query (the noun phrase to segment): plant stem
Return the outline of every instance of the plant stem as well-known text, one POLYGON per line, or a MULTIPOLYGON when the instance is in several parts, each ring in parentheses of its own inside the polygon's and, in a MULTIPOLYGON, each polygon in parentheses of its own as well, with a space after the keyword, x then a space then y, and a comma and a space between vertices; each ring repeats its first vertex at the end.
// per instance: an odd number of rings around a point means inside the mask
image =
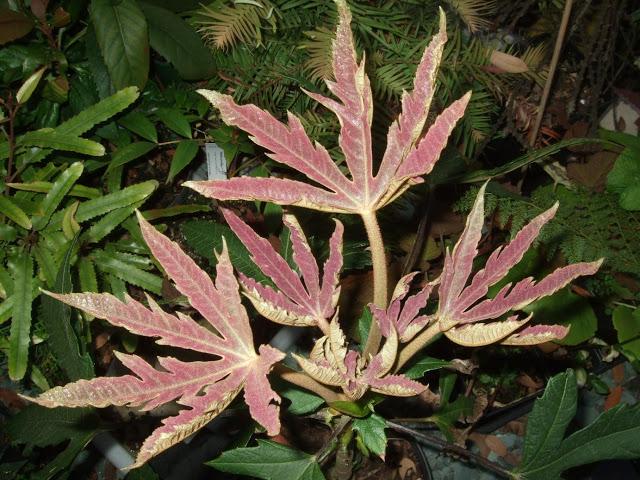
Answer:
POLYGON ((509 479, 514 478, 510 471, 500 465, 457 445, 450 443, 435 436, 424 433, 392 421, 387 421, 386 424, 389 428, 409 435, 417 441, 430 447, 434 447, 444 452, 449 452, 454 455, 461 457, 495 474, 500 478, 509 479))
MULTIPOLYGON (((387 266, 384 245, 380 229, 375 212, 371 211, 361 214, 369 241, 373 268, 373 276, 374 290, 373 301, 374 305, 380 308, 387 308, 387 295, 388 291, 387 282, 387 266)), ((381 339, 381 334, 378 326, 376 322, 372 321, 368 335, 367 342, 363 354, 365 358, 378 352, 381 339)))
POLYGON ((283 365, 275 365, 274 372, 284 380, 314 393, 321 397, 329 404, 343 399, 341 395, 326 387, 304 373, 292 370, 283 365))
POLYGON ((441 333, 439 323, 440 322, 436 321, 434 323, 412 340, 402 349, 398 357, 395 369, 397 371, 420 350, 433 340, 441 333))

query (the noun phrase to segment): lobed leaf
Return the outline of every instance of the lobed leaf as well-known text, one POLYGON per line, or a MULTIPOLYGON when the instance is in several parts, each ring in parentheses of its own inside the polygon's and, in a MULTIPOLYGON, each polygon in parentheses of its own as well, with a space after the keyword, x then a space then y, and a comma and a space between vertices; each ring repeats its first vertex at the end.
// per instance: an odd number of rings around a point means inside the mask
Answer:
POLYGON ((61 301, 80 308, 97 317, 105 319, 134 333, 157 338, 157 342, 213 355, 215 360, 184 362, 171 357, 158 357, 160 369, 156 369, 138 356, 118 353, 118 359, 134 373, 120 377, 77 381, 63 387, 56 387, 31 400, 48 407, 75 406, 137 405, 147 410, 174 400, 186 407, 177 416, 168 418, 144 442, 133 467, 138 467, 155 455, 183 439, 203 426, 225 408, 244 389, 246 402, 253 417, 273 436, 279 429, 279 397, 270 387, 266 377, 273 364, 285 356, 273 347, 262 345, 256 354, 247 314, 243 307, 226 246, 224 245, 217 264, 215 284, 176 244, 158 232, 138 214, 141 231, 148 246, 176 287, 211 326, 212 330, 202 327, 186 315, 166 313, 149 297, 147 307, 129 297, 122 301, 109 294, 49 294, 61 301))
POLYGON ((368 214, 391 202, 412 185, 421 181, 420 177, 430 171, 447 142, 448 137, 456 123, 461 117, 470 97, 470 93, 457 100, 438 117, 423 139, 418 142, 424 126, 435 87, 434 82, 446 38, 444 14, 441 10, 440 31, 426 49, 417 71, 413 92, 402 94, 402 114, 389 130, 386 152, 379 170, 374 176, 372 154, 371 129, 373 106, 371 88, 365 70, 364 58, 358 63, 350 27, 351 15, 344 0, 338 0, 338 26, 332 49, 332 62, 335 81, 327 81, 327 86, 338 100, 309 92, 305 93, 335 113, 341 125, 339 143, 351 177, 344 176, 323 146, 310 140, 305 131, 299 118, 290 113, 286 125, 254 105, 237 105, 231 96, 212 91, 199 90, 220 112, 223 121, 247 131, 254 142, 268 150, 271 158, 303 174, 318 187, 289 179, 262 179, 242 177, 225 180, 190 182, 184 184, 207 196, 222 200, 243 199, 268 201, 283 205, 295 205, 331 212, 368 214))

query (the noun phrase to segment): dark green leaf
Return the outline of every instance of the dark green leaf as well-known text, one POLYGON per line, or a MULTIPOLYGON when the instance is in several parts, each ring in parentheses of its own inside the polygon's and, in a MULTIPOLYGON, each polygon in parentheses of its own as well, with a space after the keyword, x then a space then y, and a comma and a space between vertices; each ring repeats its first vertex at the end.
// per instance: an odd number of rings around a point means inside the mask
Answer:
POLYGON ((9 341, 8 364, 9 377, 13 380, 19 380, 23 378, 26 372, 28 360, 32 314, 32 306, 33 260, 30 254, 24 250, 17 254, 16 263, 13 301, 12 318, 9 341))
POLYGON ((545 465, 549 459, 557 449, 562 441, 567 426, 576 413, 577 387, 574 371, 569 369, 566 373, 560 374, 550 379, 542 397, 536 401, 529 417, 521 466, 530 469, 545 465))
POLYGON ((251 476, 266 480, 324 480, 324 476, 314 456, 304 453, 274 442, 262 440, 258 440, 258 446, 250 448, 239 448, 231 451, 225 452, 217 459, 206 463, 217 469, 225 472, 251 476))
MULTIPOLYGON (((42 299, 41 319, 45 328, 49 335, 48 344, 52 351, 58 364, 66 374, 69 380, 88 379, 94 376, 93 363, 88 353, 84 353, 79 340, 71 324, 70 307, 63 303, 45 294, 42 299)), ((70 293, 73 289, 70 270, 73 256, 77 247, 77 238, 70 246, 66 253, 57 275, 56 284, 53 290, 56 293, 70 293)))
POLYGON ((104 147, 99 143, 72 135, 60 133, 56 130, 52 129, 42 129, 29 132, 19 137, 16 142, 18 146, 35 146, 47 149, 69 151, 94 156, 100 156, 104 155, 105 151, 104 147))
POLYGON ((126 282, 140 287, 153 293, 160 295, 162 287, 162 278, 154 274, 145 271, 132 264, 122 260, 121 255, 117 252, 109 252, 101 250, 95 250, 92 255, 96 265, 101 271, 115 276, 126 282))
POLYGON ((360 418, 368 416, 371 412, 370 404, 364 404, 352 401, 339 400, 329 404, 330 407, 341 412, 346 414, 352 417, 360 418))
POLYGON ((171 130, 183 137, 187 138, 191 138, 191 128, 188 120, 178 109, 172 108, 159 108, 155 113, 162 122, 171 130))
POLYGON ((640 189, 638 186, 640 183, 640 148, 636 149, 627 146, 620 154, 617 159, 607 178, 607 186, 609 190, 618 193, 620 196, 619 202, 621 207, 627 210, 640 210, 640 189))
POLYGON ((116 168, 124 165, 146 154, 157 146, 153 143, 145 142, 134 142, 120 148, 114 153, 112 155, 112 159, 106 171, 110 171, 116 168))
POLYGON ((27 229, 31 229, 32 225, 31 221, 27 215, 19 206, 14 203, 10 197, 4 195, 0 195, 0 213, 4 215, 17 224, 23 228, 27 229))
POLYGON ((121 0, 117 2, 110 0, 91 0, 90 15, 100 49, 114 86, 119 89, 133 85, 142 89, 146 83, 149 69, 149 45, 147 23, 144 15, 135 0, 121 0))
POLYGON ((411 379, 417 379, 423 377, 425 373, 430 371, 437 370, 450 365, 450 362, 426 356, 420 359, 416 362, 408 369, 402 373, 406 376, 411 379))
POLYGON ((286 384, 283 388, 278 390, 281 395, 291 401, 288 410, 291 414, 298 415, 304 415, 312 412, 319 408, 325 402, 322 398, 307 391, 299 389, 290 384, 286 384))
POLYGON ((183 79, 190 80, 198 80, 211 77, 215 71, 215 65, 210 51, 203 43, 199 35, 180 17, 165 8, 141 2, 140 5, 148 21, 151 47, 158 52, 174 66, 183 79))
POLYGON ((193 161, 197 154, 199 149, 199 145, 197 141, 193 140, 186 140, 179 143, 173 156, 168 176, 166 182, 170 183, 174 178, 178 174, 193 161))
POLYGON ((214 255, 214 251, 220 252, 222 249, 222 237, 226 239, 230 257, 235 269, 263 283, 269 281, 256 265, 251 261, 249 253, 246 248, 229 227, 210 221, 188 221, 180 227, 185 238, 186 243, 199 255, 207 259, 213 266, 217 263, 214 255))
POLYGON ((149 221, 186 214, 202 212, 211 212, 211 207, 207 205, 195 204, 184 204, 158 209, 147 210, 141 213, 145 219, 149 221))
POLYGON ((386 423, 384 418, 374 413, 373 413, 367 417, 355 419, 353 422, 353 430, 358 432, 365 446, 377 456, 383 457, 386 449, 387 439, 385 431, 386 423))
POLYGON ((140 136, 152 142, 157 143, 157 132, 155 126, 146 116, 139 112, 133 112, 130 113, 118 120, 121 125, 140 136))

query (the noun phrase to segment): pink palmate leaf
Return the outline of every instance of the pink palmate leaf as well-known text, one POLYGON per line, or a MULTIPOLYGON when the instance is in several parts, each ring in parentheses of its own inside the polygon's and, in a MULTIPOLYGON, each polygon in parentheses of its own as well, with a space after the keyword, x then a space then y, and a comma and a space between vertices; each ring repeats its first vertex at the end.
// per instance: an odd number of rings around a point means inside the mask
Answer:
POLYGON ((467 219, 466 226, 452 252, 447 251, 439 288, 440 301, 437 315, 441 330, 445 332, 454 329, 448 336, 453 340, 466 344, 485 343, 488 338, 502 339, 505 344, 530 344, 564 337, 568 330, 557 325, 531 327, 509 336, 509 327, 517 328, 516 324, 523 321, 513 317, 504 322, 484 324, 478 326, 463 328, 468 324, 498 318, 510 311, 519 310, 536 300, 554 293, 579 276, 595 274, 603 260, 573 264, 558 269, 537 282, 531 278, 523 279, 514 285, 506 284, 493 299, 483 299, 489 288, 505 276, 510 269, 519 262, 537 237, 542 227, 554 216, 557 205, 536 217, 518 233, 510 243, 492 253, 483 268, 474 275, 470 282, 473 261, 477 254, 484 218, 484 196, 485 184, 480 190, 471 212, 467 219))
POLYGON ((418 66, 412 92, 403 92, 401 115, 389 128, 386 152, 375 176, 373 169, 371 130, 373 103, 369 80, 365 72, 365 58, 358 64, 350 27, 351 15, 344 0, 337 0, 339 19, 333 50, 333 68, 335 81, 326 81, 336 100, 316 93, 305 92, 337 115, 341 126, 339 141, 350 175, 346 177, 333 161, 323 146, 310 140, 298 118, 289 112, 287 124, 280 122, 267 112, 253 105, 238 106, 231 97, 214 91, 199 90, 219 110, 223 120, 248 132, 254 142, 268 150, 271 158, 305 175, 314 185, 290 179, 238 177, 220 181, 188 182, 184 184, 207 196, 223 200, 237 199, 264 200, 285 205, 296 205, 331 212, 368 214, 391 202, 412 185, 423 181, 421 177, 431 171, 456 123, 462 116, 470 97, 470 92, 453 103, 439 115, 424 137, 419 141, 426 122, 434 91, 436 75, 446 40, 446 24, 444 12, 440 11, 440 30, 427 47, 418 66))
POLYGON ((128 297, 123 302, 109 294, 79 293, 66 295, 49 293, 53 297, 137 334, 156 338, 158 343, 214 355, 213 360, 184 362, 172 357, 158 357, 159 370, 137 356, 121 354, 116 355, 134 375, 78 381, 62 387, 56 387, 31 400, 47 407, 65 406, 70 407, 120 405, 142 406, 145 411, 174 400, 186 407, 176 416, 167 418, 145 441, 132 468, 142 465, 150 458, 180 441, 203 426, 228 406, 244 387, 245 400, 253 417, 272 435, 279 431, 279 397, 269 386, 267 376, 273 364, 284 357, 284 353, 264 344, 256 354, 247 314, 241 303, 238 284, 224 243, 216 269, 215 285, 206 273, 173 242, 156 230, 138 214, 142 233, 150 249, 179 290, 209 324, 209 328, 200 325, 185 314, 167 314, 149 297, 149 308, 128 297))
POLYGON ((376 355, 368 359, 355 350, 349 350, 346 345, 346 339, 335 318, 329 326, 329 333, 317 341, 308 359, 295 354, 293 356, 305 372, 319 382, 334 386, 341 387, 346 396, 352 400, 356 400, 360 398, 369 390, 391 396, 414 396, 424 391, 427 387, 402 375, 389 374, 396 360, 398 345, 398 337, 393 326, 389 330, 387 339, 382 348, 376 355))
POLYGON ((421 309, 426 306, 431 292, 433 288, 433 284, 427 284, 417 293, 404 300, 409 291, 411 281, 417 274, 417 272, 407 275, 400 279, 395 289, 389 306, 386 310, 379 308, 372 304, 368 305, 375 321, 377 321, 382 333, 385 337, 389 337, 392 329, 398 332, 400 341, 404 343, 409 341, 422 329, 428 324, 435 320, 435 316, 431 315, 418 315, 421 309))
POLYGON ((321 283, 319 268, 308 243, 295 217, 291 215, 284 215, 284 223, 289 228, 294 260, 300 271, 300 276, 290 267, 284 258, 277 254, 268 241, 258 235, 236 215, 229 210, 221 209, 230 227, 251 253, 252 259, 265 275, 273 281, 278 290, 262 284, 240 273, 241 281, 245 294, 260 313, 274 322, 296 326, 318 326, 327 334, 329 321, 335 312, 340 291, 339 282, 339 274, 342 267, 342 241, 343 227, 339 220, 329 242, 330 254, 324 265, 321 283))

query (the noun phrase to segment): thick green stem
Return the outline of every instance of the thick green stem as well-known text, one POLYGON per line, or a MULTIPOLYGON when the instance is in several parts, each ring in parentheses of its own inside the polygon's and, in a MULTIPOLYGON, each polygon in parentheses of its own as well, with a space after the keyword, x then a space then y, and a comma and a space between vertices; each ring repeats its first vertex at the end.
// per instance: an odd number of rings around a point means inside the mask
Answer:
MULTIPOLYGON (((361 214, 368 237, 372 259, 374 291, 373 300, 374 305, 380 308, 386 308, 388 291, 387 282, 387 266, 384 245, 380 229, 375 212, 372 211, 361 214)), ((381 339, 381 334, 377 323, 372 321, 364 351, 364 357, 367 358, 369 354, 373 355, 377 353, 381 339)))
POLYGON ((436 339, 441 333, 439 323, 436 321, 430 326, 407 344, 400 352, 395 368, 397 372, 418 352, 428 344, 436 339))

